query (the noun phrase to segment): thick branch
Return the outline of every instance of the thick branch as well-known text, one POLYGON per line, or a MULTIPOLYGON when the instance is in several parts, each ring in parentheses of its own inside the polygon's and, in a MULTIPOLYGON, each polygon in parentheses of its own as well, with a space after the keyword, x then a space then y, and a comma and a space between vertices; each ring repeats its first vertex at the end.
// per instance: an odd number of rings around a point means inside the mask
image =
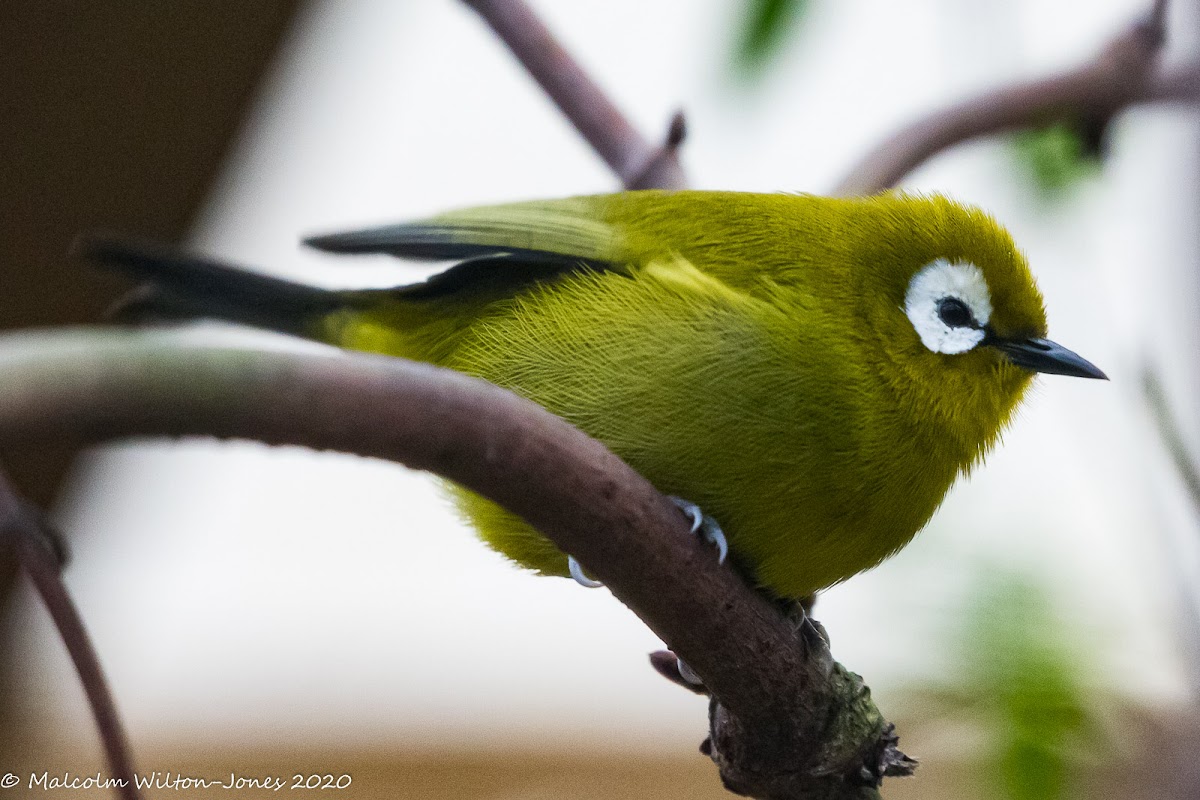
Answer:
POLYGON ((71 599, 61 578, 59 561, 37 519, 19 499, 6 474, 0 469, 0 534, 10 541, 20 563, 40 596, 64 643, 75 667, 93 713, 112 775, 123 782, 117 788, 117 795, 127 800, 139 800, 140 794, 136 784, 132 759, 127 739, 98 657, 78 611, 71 599))
POLYGON ((973 138, 1045 124, 1076 115, 1105 121, 1130 105, 1149 102, 1196 102, 1200 97, 1200 62, 1160 72, 1156 60, 1163 38, 1162 23, 1164 3, 1156 3, 1149 16, 1112 41, 1092 62, 1059 75, 998 89, 939 111, 904 128, 869 152, 834 191, 839 195, 869 195, 891 187, 938 152, 973 138))
POLYGON ((643 137, 522 0, 462 0, 482 16, 585 139, 629 189, 648 188, 683 188, 687 183, 676 155, 676 150, 683 137, 672 133, 683 128, 673 122, 664 145, 656 148, 643 137))
POLYGON ((801 636, 777 609, 716 560, 710 549, 688 534, 683 516, 648 483, 600 444, 534 404, 487 383, 427 365, 360 354, 316 355, 184 347, 173 336, 151 333, 76 332, 11 338, 0 361, 0 443, 26 443, 49 439, 89 442, 123 437, 205 435, 331 449, 388 459, 443 475, 513 510, 574 556, 700 674, 720 704, 714 712, 713 755, 730 787, 761 798, 870 797, 879 774, 901 772, 902 758, 861 682, 836 665, 816 636, 801 636))

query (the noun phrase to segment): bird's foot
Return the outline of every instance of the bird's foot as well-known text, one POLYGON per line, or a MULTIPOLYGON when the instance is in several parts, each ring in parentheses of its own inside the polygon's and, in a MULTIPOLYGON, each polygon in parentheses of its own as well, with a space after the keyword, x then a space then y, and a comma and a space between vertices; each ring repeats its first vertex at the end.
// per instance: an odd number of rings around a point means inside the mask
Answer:
MULTIPOLYGON (((691 533, 697 534, 706 542, 716 547, 718 554, 718 564, 724 564, 728 555, 728 545, 726 537, 720 526, 712 517, 705 515, 697 504, 675 496, 668 496, 669 500, 687 516, 691 522, 691 533)), ((602 588, 603 583, 592 579, 585 574, 581 565, 574 557, 568 555, 568 570, 572 579, 586 588, 602 588)), ((684 665, 688 673, 695 675, 684 665)))
MULTIPOLYGON (((724 564, 728 555, 728 544, 726 536, 718 523, 712 517, 705 515, 697 504, 676 496, 668 496, 669 500, 687 516, 691 522, 691 533, 699 536, 707 543, 717 548, 718 554, 718 564, 724 564)), ((703 679, 681 659, 677 657, 675 666, 677 672, 683 683, 696 691, 705 691, 703 679)))
POLYGON ((708 691, 699 676, 671 650, 663 650, 650 653, 650 662, 655 671, 673 683, 686 689, 696 694, 707 695, 708 691))
POLYGON ((811 610, 815 602, 815 594, 804 598, 779 601, 781 609, 798 633, 802 641, 806 646, 827 652, 829 647, 829 637, 823 625, 811 615, 811 610))
POLYGON ((728 544, 725 534, 717 522, 711 517, 704 514, 698 505, 679 497, 673 496, 668 496, 669 500, 691 520, 691 533, 699 535, 706 542, 716 547, 718 552, 718 564, 724 564, 728 554, 728 544))

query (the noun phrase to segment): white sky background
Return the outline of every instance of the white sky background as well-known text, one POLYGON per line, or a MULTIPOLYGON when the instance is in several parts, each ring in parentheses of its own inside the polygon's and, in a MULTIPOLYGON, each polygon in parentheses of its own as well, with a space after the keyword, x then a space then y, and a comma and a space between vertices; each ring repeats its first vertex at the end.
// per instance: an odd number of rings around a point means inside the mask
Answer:
MULTIPOLYGON (((704 733, 704 702, 666 684, 646 666, 655 638, 608 593, 523 574, 473 540, 426 478, 385 463, 264 446, 190 443, 110 447, 84 463, 61 514, 76 546, 68 578, 95 637, 135 742, 305 738, 341 745, 361 738, 411 748, 452 740, 577 744, 635 732, 617 745, 693 749, 704 733)), ((995 561, 1029 571, 1047 584, 1097 663, 1097 677, 1136 697, 1167 704, 1185 692, 1171 569, 1197 575, 1196 530, 1140 403, 1138 376, 1144 358, 1165 366, 1179 407, 1195 409, 1196 297, 1195 264, 1197 136, 1183 111, 1139 110, 1120 119, 1106 172, 1060 209, 1048 209, 1012 178, 1013 163, 996 143, 966 146, 936 160, 906 184, 985 206, 1010 228, 1029 255, 1048 301, 1052 337, 1104 367, 1112 383, 1042 377, 1000 452, 969 482, 957 487, 929 529, 892 562, 824 595, 818 607, 840 660, 867 677, 885 709, 906 684, 937 678, 945 613, 960 608, 978 566, 995 561)), ((421 216, 456 206, 612 190, 615 180, 480 21, 453 0, 314 3, 285 49, 192 240, 199 249, 274 271, 328 283, 407 282, 414 273, 394 260, 339 262, 297 248, 299 235, 421 216)), ((989 86, 1072 64, 1089 55, 1147 4, 1141 1, 819 0, 805 30, 759 92, 743 95, 722 79, 734 4, 715 0, 542 0, 533 6, 646 134, 658 138, 674 108, 686 108, 690 132, 683 158, 696 188, 828 192, 870 146, 913 116, 989 86)), ((92 737, 80 691, 40 611, 30 603, 28 706, 92 737)), ((1188 52, 1181 4, 1173 4, 1171 53, 1188 52)), ((1195 414, 1183 419, 1196 446, 1195 414)))

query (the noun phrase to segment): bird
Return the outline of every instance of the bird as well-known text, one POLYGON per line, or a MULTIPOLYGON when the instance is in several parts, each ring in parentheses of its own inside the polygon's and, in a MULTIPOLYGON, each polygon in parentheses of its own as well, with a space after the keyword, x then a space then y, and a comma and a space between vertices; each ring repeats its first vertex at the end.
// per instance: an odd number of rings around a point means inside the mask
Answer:
MULTIPOLYGON (((182 317, 207 316, 273 329, 344 347, 429 362, 478 377, 522 395, 595 437, 677 502, 714 541, 725 541, 733 566, 764 593, 782 600, 804 598, 881 563, 906 545, 929 521, 957 478, 974 470, 995 446, 1037 373, 1106 379, 1095 365, 1049 339, 1044 301, 1025 258, 1005 229, 984 211, 937 194, 890 193, 839 199, 808 194, 646 190, 469 208, 411 222, 307 238, 306 245, 331 254, 386 254, 410 260, 453 263, 425 281, 385 288, 341 290, 303 285, 206 258, 99 237, 83 245, 84 254, 150 283, 150 305, 182 317)), ((584 577, 576 561, 513 513, 465 489, 453 488, 455 500, 485 542, 520 566, 545 575, 584 577)))

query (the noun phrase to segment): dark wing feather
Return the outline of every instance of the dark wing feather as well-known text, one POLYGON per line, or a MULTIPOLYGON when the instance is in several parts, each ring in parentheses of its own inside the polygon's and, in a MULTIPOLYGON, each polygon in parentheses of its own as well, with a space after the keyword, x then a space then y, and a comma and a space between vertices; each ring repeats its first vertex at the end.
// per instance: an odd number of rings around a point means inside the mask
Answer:
POLYGON ((586 262, 576 258, 553 258, 500 255, 466 260, 430 277, 424 282, 396 287, 389 290, 368 290, 368 292, 385 292, 391 296, 417 301, 422 301, 481 295, 508 296, 534 284, 548 282, 564 274, 580 270, 611 270, 611 265, 586 262))

